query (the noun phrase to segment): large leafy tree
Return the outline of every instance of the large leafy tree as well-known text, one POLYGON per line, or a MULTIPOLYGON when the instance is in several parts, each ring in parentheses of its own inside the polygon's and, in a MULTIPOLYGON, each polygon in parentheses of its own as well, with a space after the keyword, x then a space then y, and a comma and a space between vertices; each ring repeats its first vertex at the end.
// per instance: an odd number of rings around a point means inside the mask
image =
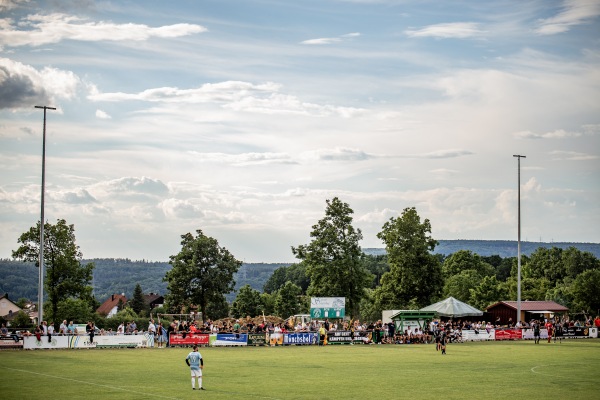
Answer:
POLYGON ((306 265, 306 274, 310 279, 310 284, 306 293, 311 296, 322 296, 345 297, 347 301, 347 308, 351 317, 357 313, 360 300, 364 295, 366 289, 371 283, 372 277, 364 267, 361 258, 362 251, 358 242, 363 239, 360 229, 355 229, 352 225, 352 219, 353 210, 346 204, 336 197, 326 201, 325 217, 318 221, 313 227, 310 235, 313 239, 309 244, 292 247, 293 254, 306 265))
POLYGON ((301 311, 302 305, 301 297, 302 289, 297 285, 288 280, 284 285, 277 293, 275 301, 275 313, 281 317, 284 318, 294 315, 301 311))
POLYGON ((395 309, 424 307, 440 296, 443 284, 440 260, 432 253, 438 242, 431 237, 431 227, 430 222, 427 218, 422 222, 415 208, 405 208, 402 215, 396 218, 391 218, 377 235, 385 244, 390 270, 382 276, 381 285, 375 292, 375 299, 377 303, 378 309, 395 309))
POLYGON ((472 269, 467 269, 446 279, 443 291, 444 297, 451 296, 468 304, 471 296, 470 290, 474 289, 481 282, 482 278, 478 272, 472 269))
POLYGON ((276 269, 269 278, 263 287, 263 291, 267 293, 275 293, 284 286, 287 281, 290 281, 300 287, 303 293, 305 293, 309 285, 309 280, 306 274, 306 266, 302 262, 288 266, 284 266, 276 269))
POLYGON ((254 289, 248 284, 239 289, 239 290, 235 300, 232 305, 231 310, 234 317, 238 318, 248 316, 253 317, 259 315, 261 311, 260 292, 254 289))
POLYGON ((496 275, 492 276, 485 276, 478 285, 471 289, 470 290, 470 299, 469 304, 481 310, 485 310, 485 308, 495 303, 506 299, 507 291, 505 285, 497 280, 496 275))
POLYGON ((473 270, 482 278, 486 276, 495 274, 494 268, 483 260, 479 255, 468 250, 459 250, 445 259, 442 265, 442 271, 445 279, 447 279, 464 271, 469 270, 473 270))
POLYGON ((201 311, 203 320, 205 319, 207 306, 211 301, 219 301, 223 295, 232 291, 235 283, 233 277, 242 264, 226 248, 219 246, 218 241, 203 234, 202 230, 196 230, 196 237, 190 233, 182 235, 181 249, 179 253, 170 257, 171 270, 167 271, 164 278, 168 283, 167 288, 169 292, 165 298, 172 308, 181 309, 188 308, 192 305, 198 305, 201 311))
POLYGON ((575 312, 581 312, 598 315, 600 308, 600 269, 590 269, 577 276, 572 285, 573 301, 573 307, 575 312))
MULTIPOLYGON (((94 267, 93 263, 82 264, 82 255, 75 241, 74 225, 70 225, 63 219, 59 219, 56 224, 44 223, 44 239, 43 250, 46 273, 44 284, 51 310, 48 319, 60 320, 62 316, 58 313, 59 303, 70 298, 82 299, 91 306, 93 302, 91 281, 94 267)), ((39 264, 40 236, 40 222, 36 226, 31 228, 20 236, 18 240, 21 244, 19 248, 11 253, 14 258, 39 264)))

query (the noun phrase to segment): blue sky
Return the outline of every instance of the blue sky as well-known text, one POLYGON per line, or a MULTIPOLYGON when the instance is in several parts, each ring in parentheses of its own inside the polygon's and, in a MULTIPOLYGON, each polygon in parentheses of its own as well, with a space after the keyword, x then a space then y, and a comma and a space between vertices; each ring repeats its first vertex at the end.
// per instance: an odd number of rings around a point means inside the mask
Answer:
POLYGON ((363 231, 362 247, 384 247, 375 236, 387 220, 414 206, 421 217, 431 220, 434 239, 517 239, 517 153, 527 156, 521 163, 522 240, 536 241, 600 242, 600 0, 514 1, 303 0, 297 1, 52 1, 0 0, 0 257, 10 257, 19 236, 40 218, 42 112, 34 105, 55 106, 59 110, 47 112, 46 219, 52 223, 61 217, 75 225, 77 241, 85 258, 108 257, 164 261, 179 251, 180 235, 200 229, 245 262, 294 262, 290 247, 310 242, 311 226, 324 216, 326 200, 337 196, 354 210, 354 225, 363 231))

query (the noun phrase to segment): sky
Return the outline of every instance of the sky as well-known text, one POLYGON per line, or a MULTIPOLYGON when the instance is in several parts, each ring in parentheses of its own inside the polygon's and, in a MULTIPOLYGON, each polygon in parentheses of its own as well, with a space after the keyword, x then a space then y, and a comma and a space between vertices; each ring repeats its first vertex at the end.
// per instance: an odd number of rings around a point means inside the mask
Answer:
POLYGON ((53 223, 62 218, 72 225, 83 257, 165 261, 180 251, 181 235, 201 229, 243 262, 295 262, 291 247, 309 243, 312 226, 325 215, 326 201, 337 197, 353 209, 353 225, 363 232, 362 248, 385 247, 377 236, 385 222, 414 206, 421 218, 430 220, 434 239, 517 240, 519 171, 516 155, 526 156, 520 160, 521 238, 525 241, 600 243, 600 0, 478 1, 347 0, 59 1, 0 0, 0 258, 10 258, 20 235, 40 220, 43 129, 43 105, 58 108, 47 111, 45 220, 53 223))

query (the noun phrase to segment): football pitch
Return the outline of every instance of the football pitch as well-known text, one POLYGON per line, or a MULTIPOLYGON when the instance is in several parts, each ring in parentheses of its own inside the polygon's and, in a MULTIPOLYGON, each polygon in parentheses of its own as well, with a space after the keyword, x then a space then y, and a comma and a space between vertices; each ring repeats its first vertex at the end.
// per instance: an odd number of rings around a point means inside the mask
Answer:
POLYGON ((266 399, 420 399, 424 398, 453 399, 555 398, 588 399, 598 398, 598 384, 600 380, 600 339, 584 339, 535 344, 531 341, 507 342, 476 342, 448 345, 447 355, 441 355, 433 345, 358 345, 219 348, 199 348, 204 360, 204 391, 192 391, 189 370, 184 361, 191 348, 140 349, 42 350, 0 350, 0 394, 6 399, 66 398, 71 399, 266 399))

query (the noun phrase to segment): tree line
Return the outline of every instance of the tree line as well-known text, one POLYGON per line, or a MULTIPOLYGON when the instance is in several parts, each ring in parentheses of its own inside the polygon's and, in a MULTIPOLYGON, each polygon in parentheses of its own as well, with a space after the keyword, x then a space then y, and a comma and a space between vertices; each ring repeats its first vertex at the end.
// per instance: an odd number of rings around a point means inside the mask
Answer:
MULTIPOLYGON (((201 312, 204 318, 217 319, 229 316, 240 317, 268 314, 284 317, 308 311, 310 297, 346 297, 346 315, 365 320, 379 319, 384 309, 418 309, 451 295, 480 309, 501 300, 516 300, 516 257, 481 256, 468 250, 460 250, 448 256, 433 253, 438 243, 432 236, 430 221, 419 216, 415 207, 405 208, 401 214, 388 220, 377 235, 385 247, 385 254, 369 255, 361 250, 362 231, 353 226, 353 211, 348 204, 336 197, 326 201, 325 215, 312 226, 309 243, 292 246, 291 251, 299 262, 275 268, 261 290, 250 285, 241 286, 232 302, 225 296, 235 288, 235 276, 243 264, 215 239, 205 235, 202 230, 182 235, 181 250, 170 258, 162 273, 160 285, 166 285, 166 305, 163 311, 175 313, 201 312)), ((573 313, 597 313, 600 308, 600 262, 593 254, 571 247, 565 248, 539 248, 530 255, 522 256, 522 300, 553 300, 568 307, 573 313)), ((47 302, 43 309, 50 320, 70 319, 65 316, 79 314, 77 320, 94 319, 101 326, 101 317, 93 314, 99 304, 92 292, 93 262, 84 262, 75 240, 74 227, 61 219, 54 225, 46 222, 44 248, 47 302)), ((21 246, 13 252, 14 259, 36 263, 39 253, 39 223, 17 239, 21 246)), ((153 282, 137 282, 134 293, 137 303, 135 311, 130 304, 123 307, 129 317, 140 316, 139 295, 143 283, 146 288, 157 287, 157 279, 153 282)))

